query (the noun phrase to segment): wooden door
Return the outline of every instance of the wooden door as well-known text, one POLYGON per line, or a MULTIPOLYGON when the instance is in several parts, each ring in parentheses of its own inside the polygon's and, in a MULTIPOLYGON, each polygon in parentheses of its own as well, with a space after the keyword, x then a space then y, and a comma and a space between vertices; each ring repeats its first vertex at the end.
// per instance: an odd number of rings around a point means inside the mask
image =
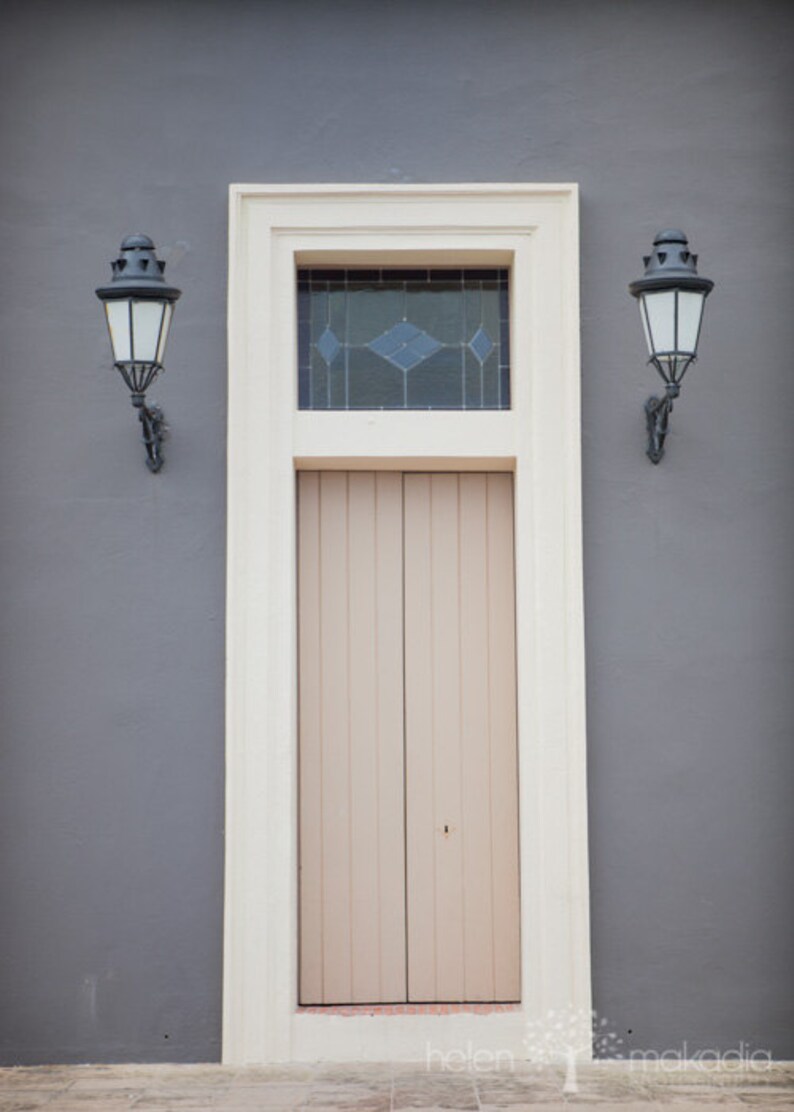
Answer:
POLYGON ((504 474, 335 473, 299 474, 300 799, 301 1003, 308 1004, 421 1001, 506 1001, 519 999, 519 907, 512 476, 504 474))
POLYGON ((421 474, 404 476, 407 877, 409 999, 419 1001, 502 1001, 519 999, 519 917, 513 531, 512 476, 505 474, 421 474))
POLYGON ((402 538, 402 480, 398 473, 304 473, 298 475, 299 579, 300 1002, 307 1004, 406 1001, 402 538))

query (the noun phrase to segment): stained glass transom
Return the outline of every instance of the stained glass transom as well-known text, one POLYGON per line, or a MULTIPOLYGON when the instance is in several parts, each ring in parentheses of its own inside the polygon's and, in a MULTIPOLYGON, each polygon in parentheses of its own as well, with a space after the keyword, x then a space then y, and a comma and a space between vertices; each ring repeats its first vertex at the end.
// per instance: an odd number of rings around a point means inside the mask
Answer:
POLYGON ((510 405, 509 340, 509 273, 507 269, 372 269, 299 269, 298 274, 298 301, 299 409, 508 409, 510 405))

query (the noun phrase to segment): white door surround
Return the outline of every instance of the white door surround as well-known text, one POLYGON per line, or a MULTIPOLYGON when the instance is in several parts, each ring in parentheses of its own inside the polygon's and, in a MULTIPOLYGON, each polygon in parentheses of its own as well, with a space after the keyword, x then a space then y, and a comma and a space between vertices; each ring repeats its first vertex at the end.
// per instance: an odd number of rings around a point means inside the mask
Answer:
POLYGON ((230 194, 226 791, 226 857, 223 1060, 232 1064, 298 1060, 424 1060, 428 1053, 471 1048, 527 1057, 526 1029, 563 1010, 589 1014, 590 994, 580 482, 578 254, 578 199, 575 185, 233 185, 230 194), (300 469, 514 470, 515 481, 516 609, 520 840, 522 1005, 517 1011, 432 1015, 330 1015, 298 1009, 296 595, 295 470, 300 469), (503 411, 298 411, 295 270, 298 265, 377 265, 497 265, 511 268, 511 409, 503 411))

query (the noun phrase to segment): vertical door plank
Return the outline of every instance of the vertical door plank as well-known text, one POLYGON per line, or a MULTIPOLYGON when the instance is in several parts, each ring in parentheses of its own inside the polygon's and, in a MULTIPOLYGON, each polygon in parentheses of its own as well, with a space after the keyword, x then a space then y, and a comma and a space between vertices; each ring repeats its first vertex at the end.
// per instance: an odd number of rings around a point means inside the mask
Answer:
POLYGON ((488 534, 489 700, 491 751, 492 844, 494 939, 494 969, 496 1000, 518 1000, 520 996, 520 920, 515 641, 515 586, 513 496, 513 477, 506 474, 489 474, 487 478, 488 534))
POLYGON ((346 473, 329 473, 320 474, 320 616, 322 769, 323 923, 323 1002, 342 1002, 352 1000, 350 766, 349 672, 350 655, 348 577, 348 485, 346 473))
POLYGON ((457 475, 405 475, 406 782, 408 896, 409 998, 416 1001, 463 1001, 463 856, 462 852, 460 614, 458 479, 457 475))
POLYGON ((463 880, 464 962, 465 999, 469 1001, 491 1001, 495 999, 491 835, 493 818, 491 802, 491 744, 489 712, 488 600, 487 596, 488 558, 487 479, 485 475, 464 475, 460 477, 461 652, 461 756, 464 823, 461 832, 464 860, 463 880))
POLYGON ((436 1000, 464 1000, 463 877, 462 831, 465 820, 462 807, 461 729, 460 600, 459 475, 439 474, 431 476, 431 564, 433 672, 434 679, 433 700, 435 713, 433 727, 436 770, 435 788, 436 926, 436 1000))
POLYGON ((376 727, 378 762, 376 787, 378 802, 378 898, 380 942, 380 999, 384 1001, 407 1001, 405 855, 404 659, 403 542, 403 485, 400 473, 377 473, 375 507, 376 587, 377 722, 376 727))
POLYGON ((402 615, 402 500, 400 476, 342 472, 299 475, 299 527, 309 532, 299 540, 301 839, 301 1003, 356 1003, 405 1000, 405 988, 402 615))
POLYGON ((431 508, 431 479, 429 475, 404 475, 405 685, 406 825, 408 996, 411 1001, 436 999, 436 937, 435 782, 436 768, 434 734, 434 666, 436 655, 432 641, 431 508))
POLYGON ((299 760, 300 842, 299 848, 300 870, 299 894, 300 904, 300 1000, 308 1002, 320 1002, 322 997, 323 946, 322 931, 322 745, 320 683, 321 665, 320 638, 320 482, 318 473, 299 473, 298 478, 298 616, 300 735, 299 760))
POLYGON ((377 767, 378 763, 377 712, 376 603, 375 536, 375 476, 371 473, 359 473, 348 476, 349 512, 348 529, 349 664, 348 697, 350 764, 349 798, 351 891, 351 947, 352 961, 351 1002, 365 1002, 373 998, 372 994, 379 981, 379 950, 377 933, 378 907, 378 847, 376 834, 378 827, 377 767))

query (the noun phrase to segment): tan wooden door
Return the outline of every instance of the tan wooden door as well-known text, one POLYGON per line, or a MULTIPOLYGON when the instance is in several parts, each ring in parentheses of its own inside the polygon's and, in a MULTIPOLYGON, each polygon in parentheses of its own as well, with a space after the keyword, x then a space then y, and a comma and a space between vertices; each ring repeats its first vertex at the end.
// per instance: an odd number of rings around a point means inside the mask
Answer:
POLYGON ((398 473, 302 473, 298 475, 300 895, 300 999, 303 1004, 355 1003, 406 1000, 402 537, 402 479, 398 473))
POLYGON ((519 999, 519 907, 512 476, 505 474, 304 473, 299 474, 299 578, 301 1003, 507 1001, 519 999))

